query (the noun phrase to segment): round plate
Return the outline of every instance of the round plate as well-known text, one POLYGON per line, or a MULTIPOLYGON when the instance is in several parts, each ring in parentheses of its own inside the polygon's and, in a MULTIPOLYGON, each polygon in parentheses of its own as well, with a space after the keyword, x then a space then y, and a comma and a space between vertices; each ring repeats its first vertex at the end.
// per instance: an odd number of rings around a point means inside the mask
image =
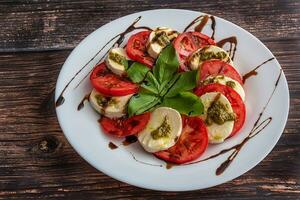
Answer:
MULTIPOLYGON (((289 107, 289 94, 287 82, 279 64, 272 53, 255 37, 248 32, 234 24, 223 19, 216 17, 215 38, 216 42, 234 35, 237 39, 237 48, 234 59, 235 66, 242 75, 247 73, 265 61, 270 60, 256 70, 257 75, 248 78, 244 86, 246 94, 246 121, 241 131, 235 136, 218 145, 209 145, 207 151, 197 160, 202 160, 216 154, 224 149, 232 148, 225 153, 208 160, 188 165, 175 166, 170 169, 165 168, 167 164, 142 150, 138 142, 128 146, 122 146, 122 140, 107 136, 102 131, 97 121, 99 116, 86 101, 82 109, 78 111, 77 108, 83 97, 91 91, 91 86, 88 77, 84 78, 118 38, 113 41, 103 48, 106 43, 115 36, 125 31, 135 20, 139 19, 135 26, 145 26, 153 28, 161 26, 170 27, 181 32, 193 20, 204 13, 184 10, 162 9, 135 13, 115 20, 99 28, 83 40, 72 52, 62 67, 57 83, 55 97, 57 105, 56 111, 60 125, 69 142, 83 158, 93 166, 104 173, 116 179, 139 187, 167 191, 182 191, 200 189, 217 185, 233 179, 248 171, 260 162, 273 148, 283 132, 287 119, 289 107), (227 159, 231 154, 233 159, 223 173, 217 175, 216 171, 227 159), (110 141, 120 146, 112 151, 108 146, 110 141), (237 150, 232 147, 240 143, 245 141, 236 155, 237 150)), ((212 32, 211 27, 211 20, 209 20, 202 32, 210 36, 212 32)), ((121 46, 126 44, 128 37, 133 33, 128 33, 121 46)), ((225 44, 224 48, 229 49, 230 44, 225 44)))

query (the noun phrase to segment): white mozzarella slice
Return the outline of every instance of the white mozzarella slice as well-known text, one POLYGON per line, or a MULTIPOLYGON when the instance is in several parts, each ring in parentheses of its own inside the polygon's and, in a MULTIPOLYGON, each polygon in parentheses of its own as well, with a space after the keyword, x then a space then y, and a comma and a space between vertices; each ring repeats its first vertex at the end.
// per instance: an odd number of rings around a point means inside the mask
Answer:
POLYGON ((108 97, 106 97, 101 94, 94 89, 93 89, 90 95, 89 100, 89 101, 94 109, 101 114, 109 118, 119 118, 125 115, 126 113, 126 107, 128 102, 132 96, 133 94, 128 95, 124 96, 108 97))
POLYGON ((182 121, 180 113, 174 109, 167 107, 161 107, 154 110, 151 114, 150 119, 145 129, 138 134, 138 140, 145 150, 152 153, 167 149, 173 146, 177 141, 182 131, 182 121))
MULTIPOLYGON (((225 123, 221 124, 221 125, 214 122, 208 125, 207 126, 209 142, 212 143, 220 143, 224 141, 231 133, 233 129, 234 123, 234 121, 226 121, 225 123)), ((217 101, 221 103, 226 106, 227 110, 229 113, 233 113, 232 107, 229 101, 225 96, 220 93, 216 92, 209 92, 211 93, 206 93, 200 97, 204 106, 204 113, 203 117, 206 122, 207 118, 207 112, 211 105, 216 99, 218 94, 219 95, 220 95, 217 101)))
POLYGON ((231 65, 233 65, 233 63, 228 53, 223 49, 217 46, 213 45, 207 45, 197 50, 189 56, 188 60, 188 64, 191 70, 197 70, 201 65, 203 61, 216 59, 221 60, 222 60, 229 63, 231 65))
POLYGON ((122 48, 114 48, 110 50, 106 59, 106 64, 109 69, 114 73, 121 76, 122 75, 124 74, 126 69, 125 70, 125 66, 123 63, 124 60, 129 60, 129 59, 124 49, 122 48))
POLYGON ((172 40, 178 36, 178 32, 173 30, 174 29, 163 27, 159 27, 151 32, 148 39, 147 46, 147 51, 150 56, 154 58, 157 58, 160 53, 172 40))
POLYGON ((111 97, 111 99, 109 100, 107 105, 105 109, 104 110, 104 115, 109 118, 118 118, 123 117, 126 113, 126 109, 128 101, 129 101, 133 94, 128 95, 115 97, 111 97))
POLYGON ((204 85, 211 83, 218 83, 224 85, 226 85, 230 87, 236 91, 239 94, 243 101, 245 100, 245 92, 241 84, 237 81, 229 77, 221 75, 220 75, 213 77, 211 76, 207 77, 203 82, 204 85))
POLYGON ((103 102, 107 101, 106 100, 106 98, 94 89, 93 89, 91 93, 90 92, 89 101, 92 106, 98 113, 102 114, 104 113, 103 106, 103 102))

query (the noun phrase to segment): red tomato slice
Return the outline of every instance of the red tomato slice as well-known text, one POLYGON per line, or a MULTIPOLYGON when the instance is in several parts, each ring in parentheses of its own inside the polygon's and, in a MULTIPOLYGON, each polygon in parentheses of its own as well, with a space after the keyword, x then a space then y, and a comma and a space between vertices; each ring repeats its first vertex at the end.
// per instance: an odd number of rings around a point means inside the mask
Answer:
POLYGON ((102 94, 110 96, 122 96, 132 94, 137 92, 138 90, 138 85, 126 80, 125 79, 110 72, 107 68, 105 63, 101 63, 94 68, 91 74, 90 79, 93 86, 96 90, 102 94))
POLYGON ((131 59, 144 64, 150 67, 152 67, 154 63, 154 59, 148 55, 146 48, 146 44, 148 39, 151 32, 152 31, 143 31, 135 34, 130 37, 126 46, 126 52, 129 58, 131 58, 131 59))
POLYGON ((196 50, 205 45, 215 45, 216 43, 215 41, 208 36, 198 32, 187 32, 180 34, 174 41, 174 46, 177 52, 179 59, 181 70, 185 71, 189 71, 189 70, 186 64, 186 60, 189 55, 196 50))
POLYGON ((242 127, 245 121, 246 112, 245 105, 239 94, 234 90, 226 85, 222 85, 217 83, 212 83, 214 84, 210 84, 200 87, 196 88, 195 93, 197 96, 201 96, 206 93, 211 92, 219 92, 225 96, 229 101, 231 104, 233 110, 236 115, 236 119, 235 120, 233 129, 231 134, 230 137, 236 134, 242 127))
POLYGON ((180 164, 188 162, 196 159, 203 154, 206 149, 208 145, 208 136, 206 127, 204 122, 198 117, 192 117, 182 116, 183 123, 183 127, 181 135, 179 139, 175 145, 170 148, 166 150, 154 153, 155 156, 166 161, 175 163, 180 164))
POLYGON ((150 118, 150 113, 148 112, 149 113, 144 113, 140 115, 133 116, 129 118, 111 119, 106 117, 102 117, 99 121, 102 127, 103 131, 107 134, 112 135, 118 137, 123 137, 136 134, 143 130, 147 124, 150 118))
POLYGON ((219 60, 210 60, 203 62, 203 63, 199 72, 200 74, 200 79, 201 81, 205 79, 209 76, 223 75, 231 78, 237 81, 242 85, 243 85, 242 77, 240 75, 234 67, 227 63, 223 61, 219 60))

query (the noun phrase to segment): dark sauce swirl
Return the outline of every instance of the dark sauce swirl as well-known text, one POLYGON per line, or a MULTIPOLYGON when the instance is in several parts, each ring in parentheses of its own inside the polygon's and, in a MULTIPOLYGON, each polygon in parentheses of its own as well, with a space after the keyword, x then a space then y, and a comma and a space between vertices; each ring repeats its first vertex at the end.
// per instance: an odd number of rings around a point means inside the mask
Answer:
POLYGON ((216 26, 216 22, 214 16, 202 15, 196 18, 186 26, 183 32, 185 32, 190 28, 196 24, 199 23, 194 29, 194 31, 201 32, 202 32, 203 29, 208 22, 209 18, 211 21, 211 25, 212 33, 211 38, 214 39, 215 30, 216 26))
POLYGON ((230 44, 229 53, 230 56, 233 61, 234 59, 237 48, 237 44, 238 42, 236 37, 234 36, 226 38, 225 38, 219 41, 219 43, 218 41, 216 45, 221 48, 223 48, 223 46, 227 43, 229 43, 230 44))
POLYGON ((255 68, 248 72, 249 73, 244 74, 242 78, 243 78, 243 83, 245 83, 245 81, 249 78, 258 74, 256 70, 257 70, 262 66, 270 61, 274 59, 274 57, 271 58, 265 61, 259 65, 255 67, 255 68))

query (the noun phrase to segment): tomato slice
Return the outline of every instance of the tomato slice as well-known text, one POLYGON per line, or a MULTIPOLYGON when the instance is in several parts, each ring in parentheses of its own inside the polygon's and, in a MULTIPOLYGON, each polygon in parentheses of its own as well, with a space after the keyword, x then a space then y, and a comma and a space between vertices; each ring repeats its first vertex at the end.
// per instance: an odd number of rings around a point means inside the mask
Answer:
POLYGON ((93 86, 97 91, 104 95, 113 96, 122 96, 132 94, 137 92, 138 90, 138 85, 126 80, 125 79, 110 72, 107 68, 105 63, 101 63, 94 68, 90 76, 90 79, 93 86))
POLYGON ((174 46, 177 52, 179 59, 181 70, 185 71, 189 71, 189 70, 186 63, 187 57, 193 52, 201 47, 205 45, 215 45, 216 43, 215 41, 208 36, 198 32, 187 32, 180 34, 174 41, 174 46))
POLYGON ((242 78, 238 72, 234 67, 227 63, 223 61, 219 60, 210 60, 203 62, 203 63, 199 72, 200 74, 200 79, 201 81, 205 79, 209 76, 213 76, 222 75, 229 77, 237 81, 242 85, 243 85, 243 83, 242 78))
POLYGON ((152 67, 154 63, 154 59, 148 55, 146 48, 147 41, 151 32, 152 31, 143 31, 135 34, 130 37, 126 46, 126 52, 129 58, 131 58, 131 59, 144 64, 151 68, 152 67))
POLYGON ((239 94, 234 90, 228 86, 219 84, 217 83, 212 83, 214 84, 210 84, 203 86, 199 87, 195 89, 195 93, 197 96, 201 96, 206 93, 211 92, 219 92, 225 96, 229 101, 231 104, 233 110, 236 115, 236 118, 234 122, 234 126, 231 134, 230 137, 236 134, 242 127, 245 121, 246 112, 245 105, 239 94))
POLYGON ((102 117, 99 121, 101 125, 104 132, 110 135, 112 135, 118 137, 123 137, 136 134, 143 130, 147 124, 150 118, 150 113, 148 112, 140 115, 136 115, 129 118, 111 119, 106 117, 102 117))
POLYGON ((198 117, 192 117, 182 116, 183 123, 183 127, 182 132, 179 139, 175 145, 166 150, 154 153, 155 156, 166 161, 175 163, 180 164, 188 162, 196 159, 203 154, 206 149, 208 145, 208 136, 206 127, 204 122, 198 117))

